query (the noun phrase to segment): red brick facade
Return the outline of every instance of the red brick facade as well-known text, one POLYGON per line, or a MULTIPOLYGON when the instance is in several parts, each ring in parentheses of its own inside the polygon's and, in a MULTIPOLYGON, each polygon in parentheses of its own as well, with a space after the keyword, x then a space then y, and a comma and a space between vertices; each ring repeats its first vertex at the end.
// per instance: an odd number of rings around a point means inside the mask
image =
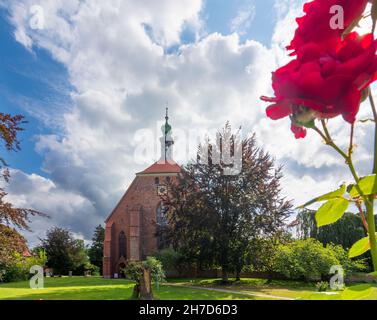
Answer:
POLYGON ((121 275, 121 269, 126 265, 128 261, 142 260, 156 251, 157 247, 156 228, 157 208, 161 205, 161 200, 157 193, 157 187, 165 184, 167 179, 174 179, 180 170, 178 165, 174 164, 159 164, 157 163, 137 175, 122 198, 106 221, 104 248, 103 269, 103 277, 110 278, 116 274, 121 275), (125 237, 125 241, 120 239, 125 237))
POLYGON ((171 127, 168 122, 168 114, 166 109, 165 123, 161 128, 163 136, 160 138, 161 146, 161 159, 146 169, 142 172, 138 173, 126 192, 110 215, 106 221, 103 264, 103 277, 110 278, 121 274, 121 270, 130 261, 135 261, 142 260, 155 252, 158 247, 158 240, 156 236, 157 218, 157 211, 161 204, 161 200, 158 191, 163 193, 163 187, 166 183, 167 179, 175 179, 180 171, 180 167, 172 160, 172 146, 174 142, 171 135, 171 127))

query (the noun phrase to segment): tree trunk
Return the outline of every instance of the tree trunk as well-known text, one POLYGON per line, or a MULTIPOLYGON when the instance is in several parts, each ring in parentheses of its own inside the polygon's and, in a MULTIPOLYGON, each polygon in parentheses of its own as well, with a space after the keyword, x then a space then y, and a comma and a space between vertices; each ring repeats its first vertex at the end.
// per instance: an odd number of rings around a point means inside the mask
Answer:
POLYGON ((135 284, 134 289, 133 287, 132 299, 139 299, 140 295, 140 283, 136 283, 138 284, 135 284))
POLYGON ((143 271, 143 275, 140 282, 140 299, 143 300, 152 300, 154 299, 152 290, 151 281, 151 273, 149 269, 144 269, 143 271))
POLYGON ((236 272, 236 281, 240 281, 240 272, 238 269, 236 272))
POLYGON ((224 283, 228 283, 229 279, 228 276, 228 272, 226 268, 224 267, 222 267, 222 282, 224 283))

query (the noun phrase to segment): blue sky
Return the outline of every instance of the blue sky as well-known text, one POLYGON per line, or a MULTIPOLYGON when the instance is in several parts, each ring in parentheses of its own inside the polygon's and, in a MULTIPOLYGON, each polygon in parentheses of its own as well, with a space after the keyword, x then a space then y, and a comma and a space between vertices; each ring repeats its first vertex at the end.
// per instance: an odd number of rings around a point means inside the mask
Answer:
MULTIPOLYGON (((277 162, 285 166, 282 186, 284 195, 298 204, 338 186, 339 182, 349 177, 335 155, 323 146, 321 140, 310 132, 305 140, 296 141, 289 129, 289 119, 274 122, 266 118, 265 106, 258 97, 271 94, 271 72, 290 59, 284 48, 289 42, 296 27, 295 18, 302 13, 302 0, 160 0, 120 1, 40 0, 38 10, 42 11, 43 28, 34 28, 32 10, 36 6, 33 0, 0 0, 0 107, 2 112, 23 113, 28 121, 21 136, 22 151, 5 156, 12 169, 12 180, 7 189, 10 201, 16 205, 35 209, 48 213, 52 219, 35 218, 31 226, 34 233, 24 233, 31 245, 35 245, 49 227, 56 225, 68 228, 78 237, 89 240, 96 225, 102 224, 133 179, 135 172, 141 171, 159 158, 159 127, 163 119, 166 101, 169 102, 171 122, 175 136, 175 159, 182 164, 188 160, 196 146, 196 136, 219 129, 228 119, 235 128, 242 126, 244 137, 255 131, 260 145, 274 156, 277 162)), ((371 138, 367 128, 358 135, 362 138, 358 146, 362 155, 368 154, 371 138)), ((340 143, 347 143, 345 129, 336 118, 334 122, 334 134, 340 143)), ((357 159, 362 168, 367 168, 368 158, 364 156, 357 159)))
POLYGON ((45 49, 34 48, 32 53, 14 39, 14 27, 9 23, 7 11, 3 8, 0 12, 0 35, 1 41, 0 58, 2 62, 0 70, 0 103, 2 112, 16 114, 24 114, 27 122, 24 126, 25 131, 20 133, 19 137, 21 142, 22 150, 16 153, 1 152, 9 165, 29 173, 46 174, 42 169, 43 157, 35 151, 36 135, 58 133, 58 127, 53 124, 44 123, 42 114, 48 109, 53 109, 57 113, 62 112, 57 104, 64 101, 69 106, 69 90, 57 90, 69 87, 68 76, 66 68, 55 60, 51 56, 45 49), (55 108, 50 108, 52 103, 55 108))
POLYGON ((250 1, 244 0, 237 0, 233 1, 225 0, 207 0, 205 4, 205 9, 202 15, 205 17, 207 32, 219 32, 223 34, 228 34, 232 32, 230 25, 235 16, 236 17, 240 10, 246 10, 251 7, 255 7, 255 16, 250 22, 250 26, 247 27, 241 37, 242 40, 252 39, 260 42, 269 47, 271 40, 271 38, 276 21, 276 12, 272 9, 274 5, 274 0, 267 0, 263 1, 259 0, 250 1))

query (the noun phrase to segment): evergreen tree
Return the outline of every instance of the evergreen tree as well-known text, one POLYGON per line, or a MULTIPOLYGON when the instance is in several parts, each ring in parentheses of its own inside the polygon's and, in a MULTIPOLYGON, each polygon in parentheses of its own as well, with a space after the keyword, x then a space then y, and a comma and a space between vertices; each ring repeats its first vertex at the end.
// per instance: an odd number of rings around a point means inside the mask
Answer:
POLYGON ((100 225, 98 225, 95 229, 94 234, 92 239, 92 243, 88 251, 89 258, 91 263, 96 266, 100 268, 100 271, 102 275, 103 261, 103 247, 105 235, 105 229, 100 225))

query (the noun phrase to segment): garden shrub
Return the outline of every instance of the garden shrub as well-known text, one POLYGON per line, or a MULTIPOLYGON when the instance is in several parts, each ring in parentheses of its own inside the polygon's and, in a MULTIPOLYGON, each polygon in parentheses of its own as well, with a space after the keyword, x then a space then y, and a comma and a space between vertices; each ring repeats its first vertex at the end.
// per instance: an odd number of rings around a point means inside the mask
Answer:
POLYGON ((324 292, 328 290, 329 289, 329 285, 328 282, 322 281, 316 283, 316 287, 319 292, 324 292))
POLYGON ((1 271, 4 271, 2 278, 2 282, 12 282, 17 281, 28 280, 32 276, 30 273, 30 268, 35 265, 38 265, 44 267, 47 260, 46 255, 44 251, 40 251, 37 255, 29 257, 23 257, 19 252, 14 252, 11 259, 8 264, 0 267, 1 271))
POLYGON ((331 275, 329 274, 331 266, 336 265, 342 265, 345 274, 362 269, 364 265, 362 261, 353 262, 348 258, 347 253, 341 246, 336 246, 329 244, 325 247, 317 240, 311 238, 303 240, 299 240, 283 245, 279 245, 275 258, 275 263, 276 271, 284 275, 290 279, 301 279, 307 281, 318 281, 324 279, 328 280, 331 275))
POLYGON ((172 248, 165 248, 154 253, 154 257, 161 262, 164 270, 176 271, 180 274, 182 274, 185 269, 188 269, 188 264, 184 261, 184 257, 183 256, 180 252, 176 251, 172 248))
POLYGON ((92 276, 99 276, 100 274, 100 268, 97 266, 89 262, 85 262, 85 263, 81 265, 73 270, 73 275, 83 276, 87 271, 92 276))

